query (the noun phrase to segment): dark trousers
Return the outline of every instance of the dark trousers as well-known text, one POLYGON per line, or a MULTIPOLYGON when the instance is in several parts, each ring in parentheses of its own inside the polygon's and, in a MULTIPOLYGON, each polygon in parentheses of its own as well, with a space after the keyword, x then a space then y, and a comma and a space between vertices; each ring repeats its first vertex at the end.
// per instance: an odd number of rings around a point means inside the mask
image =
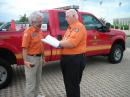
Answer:
POLYGON ((86 59, 85 61, 86 58, 84 54, 77 54, 75 55, 62 55, 61 58, 60 65, 61 63, 61 68, 63 76, 65 86, 66 90, 67 97, 80 97, 80 84, 82 76, 83 71, 86 63, 86 59))

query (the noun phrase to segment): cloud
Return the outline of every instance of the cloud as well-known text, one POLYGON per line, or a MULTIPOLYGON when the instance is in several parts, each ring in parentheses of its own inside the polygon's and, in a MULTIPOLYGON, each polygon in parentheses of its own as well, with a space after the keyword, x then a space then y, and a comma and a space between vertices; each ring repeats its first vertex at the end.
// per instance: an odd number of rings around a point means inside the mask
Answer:
POLYGON ((130 0, 97 0, 3 0, 5 1, 0 1, 0 21, 10 21, 12 19, 16 19, 20 18, 20 16, 26 13, 27 15, 27 16, 32 12, 38 10, 50 9, 60 7, 67 5, 79 5, 80 7, 80 9, 78 10, 89 12, 100 18, 101 17, 105 18, 108 21, 112 22, 113 18, 128 17, 130 17, 129 8, 130 10, 130 0), (119 3, 122 2, 121 6, 119 6, 119 3), (102 1, 102 4, 100 4, 100 1, 102 1))
POLYGON ((31 12, 43 9, 48 9, 55 8, 59 6, 63 6, 62 0, 56 0, 58 1, 52 0, 45 0, 47 1, 43 0, 31 0, 33 1, 27 0, 13 0, 9 1, 11 0, 6 0, 6 2, 0 3, 1 6, 2 4, 2 7, 0 9, 0 20, 5 20, 3 21, 10 21, 12 19, 17 19, 22 15, 26 13, 28 16, 31 12), (8 14, 8 17, 8 18, 5 19, 6 15, 5 17, 3 16, 8 14))
POLYGON ((117 0, 108 0, 110 1, 106 0, 102 0, 103 1, 101 6, 99 2, 99 1, 102 1, 100 0, 93 0, 93 3, 92 0, 88 0, 84 2, 83 2, 80 4, 81 8, 81 10, 89 12, 95 15, 99 18, 103 17, 103 19, 104 17, 106 21, 107 19, 107 21, 112 23, 113 19, 113 18, 117 18, 130 17, 130 14, 128 10, 130 9, 130 1, 128 0, 122 0, 122 4, 123 5, 119 6, 119 2, 121 1, 117 0), (98 2, 94 2, 94 1, 98 1, 98 2))
POLYGON ((8 3, 4 1, 0 1, 0 4, 1 8, 6 5, 8 4, 8 3))

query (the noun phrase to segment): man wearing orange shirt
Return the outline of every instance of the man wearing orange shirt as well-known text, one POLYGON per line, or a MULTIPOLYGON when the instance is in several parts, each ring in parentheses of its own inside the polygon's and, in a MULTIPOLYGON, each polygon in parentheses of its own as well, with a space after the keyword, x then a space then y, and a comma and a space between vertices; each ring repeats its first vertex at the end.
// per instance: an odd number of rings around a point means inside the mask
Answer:
POLYGON ((85 59, 86 45, 86 41, 87 35, 86 30, 83 24, 81 24, 78 20, 78 15, 75 9, 71 9, 66 11, 66 19, 69 25, 69 26, 63 38, 60 42, 60 43, 59 47, 63 48, 61 50, 62 57, 61 55, 61 61, 60 61, 63 77, 66 90, 67 97, 80 97, 80 82, 82 77, 82 73, 84 69, 85 65, 85 59))
POLYGON ((42 37, 43 39, 43 34, 41 30, 40 30, 42 23, 43 19, 43 15, 39 12, 33 12, 29 17, 29 22, 31 26, 24 31, 22 43, 23 52, 23 56, 25 67, 26 86, 25 93, 25 97, 46 97, 44 96, 38 95, 38 91, 41 78, 42 70, 43 56, 42 56, 44 52, 43 51, 43 43, 41 41, 42 37))

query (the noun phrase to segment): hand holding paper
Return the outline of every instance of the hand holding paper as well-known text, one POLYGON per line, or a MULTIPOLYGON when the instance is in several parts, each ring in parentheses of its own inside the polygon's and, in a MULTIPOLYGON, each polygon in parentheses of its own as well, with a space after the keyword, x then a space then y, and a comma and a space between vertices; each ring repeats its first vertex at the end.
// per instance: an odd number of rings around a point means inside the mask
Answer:
POLYGON ((56 39, 57 38, 50 36, 52 35, 48 35, 43 39, 41 39, 41 41, 46 43, 56 48, 58 48, 60 41, 56 39))

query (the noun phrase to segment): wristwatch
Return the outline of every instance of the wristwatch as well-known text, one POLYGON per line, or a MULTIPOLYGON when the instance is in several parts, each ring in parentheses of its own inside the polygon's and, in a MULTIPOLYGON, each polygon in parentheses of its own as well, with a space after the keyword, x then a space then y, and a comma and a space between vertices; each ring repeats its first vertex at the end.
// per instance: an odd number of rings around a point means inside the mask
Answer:
POLYGON ((56 48, 62 48, 62 47, 59 42, 59 46, 56 48))

